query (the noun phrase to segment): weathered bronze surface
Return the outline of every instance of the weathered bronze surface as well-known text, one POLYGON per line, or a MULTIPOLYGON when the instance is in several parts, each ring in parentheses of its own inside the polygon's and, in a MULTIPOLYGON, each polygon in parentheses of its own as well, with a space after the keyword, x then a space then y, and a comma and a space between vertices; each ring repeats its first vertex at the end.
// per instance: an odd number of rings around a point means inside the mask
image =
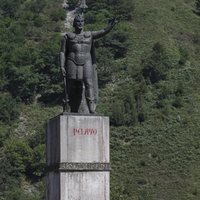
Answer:
POLYGON ((83 28, 84 26, 84 20, 83 15, 77 15, 74 19, 73 25, 74 29, 74 32, 67 32, 62 39, 61 45, 60 58, 60 62, 62 74, 64 79, 65 91, 65 104, 63 110, 63 112, 69 111, 67 107, 69 104, 70 112, 79 113, 87 113, 87 109, 91 115, 95 113, 95 112, 98 95, 98 86, 96 66, 96 62, 94 46, 94 40, 100 38, 104 36, 111 31, 115 24, 117 23, 115 19, 110 20, 107 27, 99 31, 90 31, 84 32, 83 28), (84 98, 86 99, 86 105, 82 108, 81 108, 84 98))

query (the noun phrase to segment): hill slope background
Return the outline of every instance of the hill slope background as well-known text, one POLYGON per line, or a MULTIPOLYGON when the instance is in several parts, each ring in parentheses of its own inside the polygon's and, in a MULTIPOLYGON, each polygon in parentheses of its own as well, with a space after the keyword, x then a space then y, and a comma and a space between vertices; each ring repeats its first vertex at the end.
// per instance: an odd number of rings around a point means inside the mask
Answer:
MULTIPOLYGON (((86 30, 97 30, 105 26, 108 19, 114 16, 120 16, 120 22, 108 36, 96 42, 100 92, 100 97, 97 112, 111 117, 111 158, 112 162, 111 185, 111 200, 191 200, 200 199, 200 113, 200 75, 200 24, 198 0, 134 0, 95 0, 87 0, 89 8, 85 15, 86 21, 86 30)), ((30 1, 26 0, 2 0, 0 7, 0 77, 0 170, 0 200, 35 200, 44 199, 45 153, 45 132, 44 125, 47 119, 59 114, 62 110, 63 85, 58 62, 58 55, 61 37, 59 33, 67 30, 63 30, 62 25, 65 18, 65 13, 61 6, 63 2, 59 0, 30 1)), ((75 2, 70 0, 71 5, 75 2)))

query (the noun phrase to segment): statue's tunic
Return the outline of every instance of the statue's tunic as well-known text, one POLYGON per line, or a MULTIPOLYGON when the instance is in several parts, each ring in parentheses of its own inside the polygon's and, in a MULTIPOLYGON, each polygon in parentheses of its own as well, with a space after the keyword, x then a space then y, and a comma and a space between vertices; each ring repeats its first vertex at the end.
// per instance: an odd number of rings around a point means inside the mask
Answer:
POLYGON ((82 34, 68 33, 65 36, 68 48, 66 52, 66 75, 68 79, 83 80, 93 77, 92 59, 91 56, 92 36, 91 32, 83 32, 82 34))

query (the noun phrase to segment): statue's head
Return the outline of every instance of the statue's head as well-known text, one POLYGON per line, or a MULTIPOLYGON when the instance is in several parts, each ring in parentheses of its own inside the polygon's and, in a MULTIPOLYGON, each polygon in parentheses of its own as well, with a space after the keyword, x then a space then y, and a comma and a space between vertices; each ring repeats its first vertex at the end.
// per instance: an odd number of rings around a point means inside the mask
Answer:
POLYGON ((81 15, 76 15, 73 22, 73 27, 76 29, 82 30, 84 26, 84 17, 81 15))

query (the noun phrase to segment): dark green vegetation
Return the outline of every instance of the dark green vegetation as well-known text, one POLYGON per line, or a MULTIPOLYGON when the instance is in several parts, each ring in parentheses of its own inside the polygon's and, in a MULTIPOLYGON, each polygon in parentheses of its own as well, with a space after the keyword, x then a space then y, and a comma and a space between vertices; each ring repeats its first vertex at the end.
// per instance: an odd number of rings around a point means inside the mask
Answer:
MULTIPOLYGON (((200 200, 200 65, 200 31, 199 0, 122 0, 88 0, 89 11, 85 14, 87 25, 86 29, 91 30, 99 29, 105 26, 107 19, 116 15, 120 16, 120 22, 105 39, 96 41, 100 89, 101 87, 98 112, 110 116, 111 124, 111 156, 112 160, 111 193, 111 200, 200 200)), ((58 64, 58 54, 60 42, 60 33, 65 14, 61 7, 62 1, 58 0, 1 0, 0 9, 0 115, 0 200, 42 200, 44 195, 45 157, 44 148, 45 150, 44 124, 47 119, 61 112, 62 86, 62 81, 58 64)))

